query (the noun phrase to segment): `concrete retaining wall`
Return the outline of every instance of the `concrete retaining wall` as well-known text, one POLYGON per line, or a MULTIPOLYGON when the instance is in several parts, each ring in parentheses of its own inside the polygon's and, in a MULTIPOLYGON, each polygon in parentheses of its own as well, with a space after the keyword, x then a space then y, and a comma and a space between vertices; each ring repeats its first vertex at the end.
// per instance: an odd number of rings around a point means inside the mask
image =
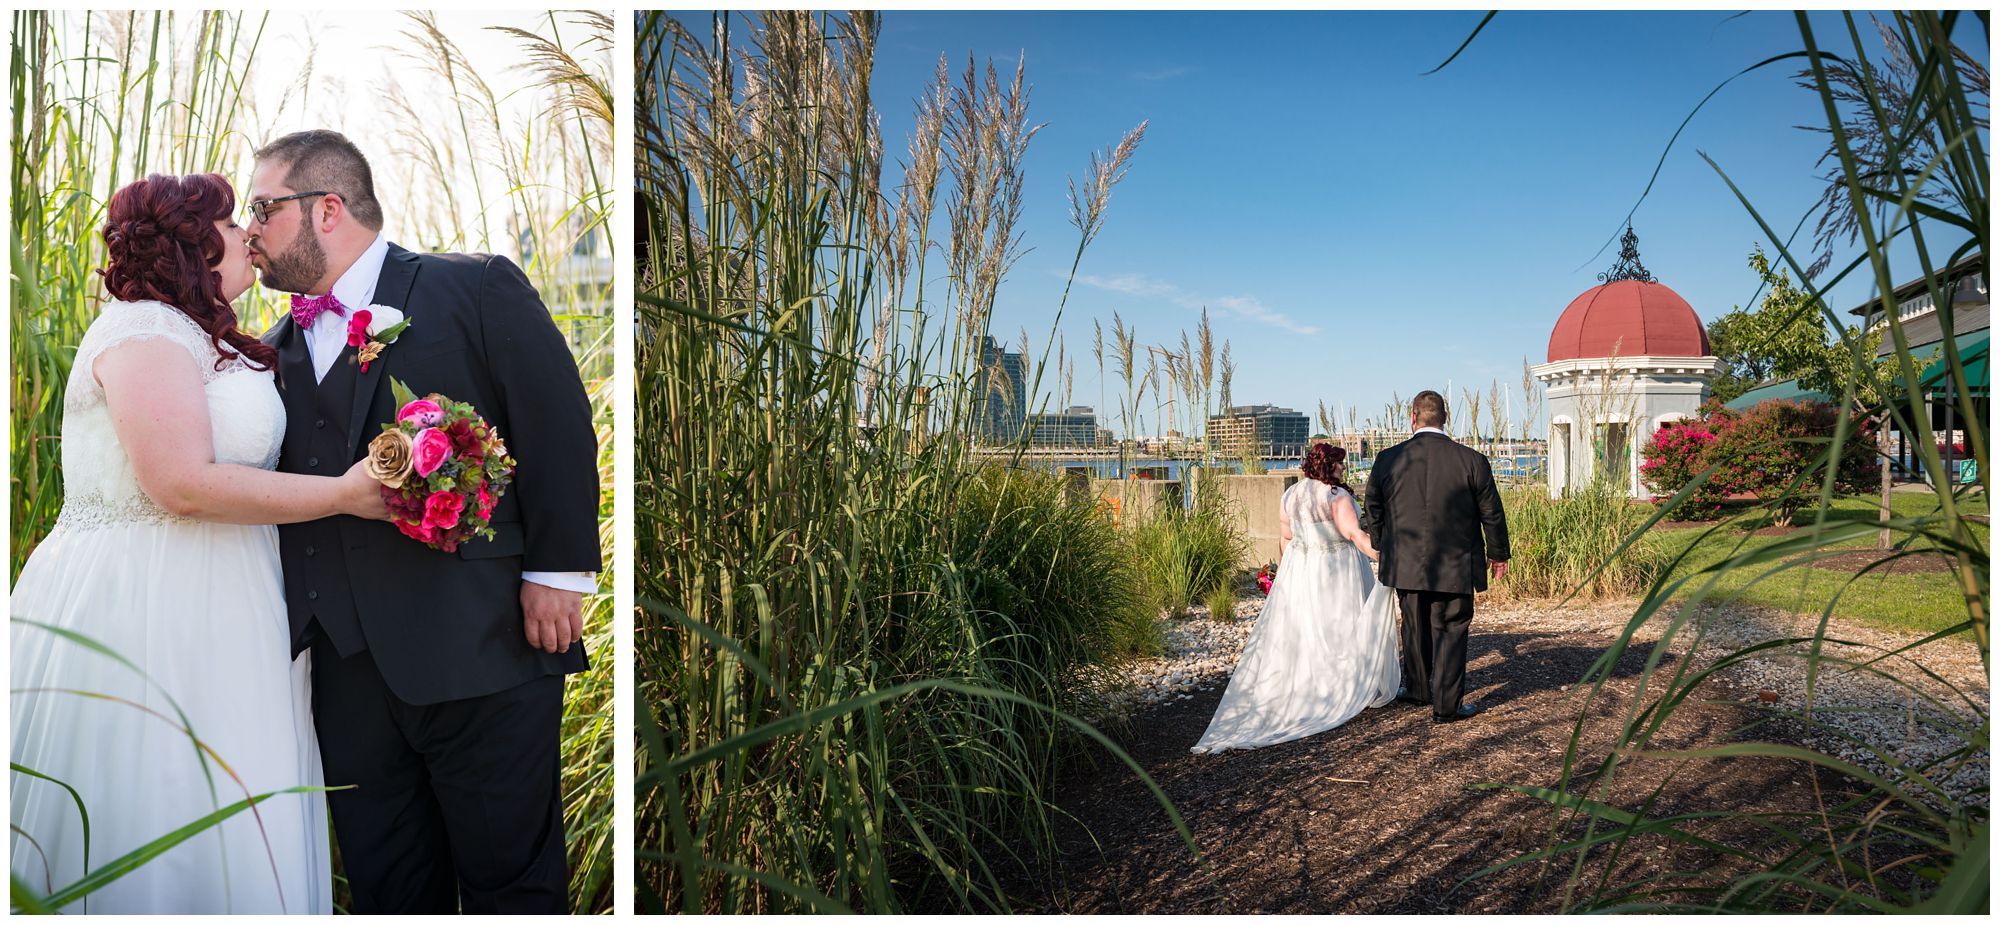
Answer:
POLYGON ((1279 471, 1261 475, 1217 475, 1211 483, 1232 506, 1249 542, 1245 557, 1237 563, 1239 568, 1252 569, 1277 560, 1282 541, 1280 501, 1285 490, 1303 477, 1296 469, 1279 471))
MULTIPOLYGON (((1202 481, 1203 489, 1217 491, 1235 514, 1248 543, 1245 554, 1237 567, 1251 570, 1277 560, 1282 542, 1280 505, 1283 493, 1304 476, 1293 468, 1259 475, 1208 474, 1202 481)), ((1146 518, 1162 505, 1179 506, 1184 503, 1186 489, 1182 481, 1097 479, 1088 483, 1100 506, 1121 526, 1129 526, 1146 518)))
POLYGON ((1184 503, 1184 486, 1178 481, 1133 479, 1123 480, 1108 479, 1092 481, 1092 486, 1100 499, 1100 503, 1120 526, 1129 526, 1145 519, 1161 506, 1178 507, 1184 503))

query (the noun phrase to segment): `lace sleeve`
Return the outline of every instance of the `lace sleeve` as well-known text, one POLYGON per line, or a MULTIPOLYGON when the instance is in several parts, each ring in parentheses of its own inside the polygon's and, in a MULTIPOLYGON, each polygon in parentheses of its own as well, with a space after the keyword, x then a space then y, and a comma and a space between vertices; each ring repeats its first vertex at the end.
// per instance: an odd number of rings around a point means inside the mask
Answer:
POLYGON ((90 326, 78 346, 65 392, 65 408, 72 411, 92 406, 103 401, 103 391, 95 376, 94 361, 111 348, 141 339, 163 339, 183 347, 200 371, 204 383, 214 378, 216 353, 205 332, 177 309, 160 302, 135 302, 113 301, 107 304, 90 326))
POLYGON ((1322 483, 1310 478, 1302 478, 1285 493, 1283 504, 1284 515, 1296 533, 1302 524, 1330 522, 1333 518, 1331 505, 1336 496, 1332 489, 1322 483))

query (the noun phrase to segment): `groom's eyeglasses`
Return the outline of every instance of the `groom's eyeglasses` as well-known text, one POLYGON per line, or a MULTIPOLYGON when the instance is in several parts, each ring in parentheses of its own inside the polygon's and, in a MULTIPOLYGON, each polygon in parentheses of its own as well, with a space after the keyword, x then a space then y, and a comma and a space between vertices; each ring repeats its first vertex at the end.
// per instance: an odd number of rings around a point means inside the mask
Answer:
POLYGON ((255 220, 260 223, 268 223, 272 206, 283 202, 311 197, 329 195, 331 191, 311 191, 270 199, 253 200, 249 204, 250 211, 255 220))

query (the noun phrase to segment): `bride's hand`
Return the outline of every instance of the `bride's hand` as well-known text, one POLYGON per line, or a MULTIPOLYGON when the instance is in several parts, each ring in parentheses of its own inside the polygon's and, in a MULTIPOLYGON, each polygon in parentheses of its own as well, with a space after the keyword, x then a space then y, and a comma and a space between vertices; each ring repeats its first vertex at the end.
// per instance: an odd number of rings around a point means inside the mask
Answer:
POLYGON ((346 473, 339 477, 343 512, 364 519, 387 521, 391 518, 382 493, 383 486, 366 472, 366 458, 354 463, 346 473))

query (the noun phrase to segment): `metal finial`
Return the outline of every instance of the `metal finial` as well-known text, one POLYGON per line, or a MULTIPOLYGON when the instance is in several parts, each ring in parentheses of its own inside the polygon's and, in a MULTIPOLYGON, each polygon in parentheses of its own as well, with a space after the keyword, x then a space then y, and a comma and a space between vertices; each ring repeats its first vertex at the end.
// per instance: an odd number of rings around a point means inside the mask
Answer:
POLYGON ((1598 274, 1598 279, 1603 282, 1610 282, 1622 280, 1636 280, 1644 282, 1656 282, 1655 278, 1644 267, 1639 258, 1636 234, 1628 222, 1628 227, 1621 237, 1621 248, 1618 258, 1609 271, 1598 274))

